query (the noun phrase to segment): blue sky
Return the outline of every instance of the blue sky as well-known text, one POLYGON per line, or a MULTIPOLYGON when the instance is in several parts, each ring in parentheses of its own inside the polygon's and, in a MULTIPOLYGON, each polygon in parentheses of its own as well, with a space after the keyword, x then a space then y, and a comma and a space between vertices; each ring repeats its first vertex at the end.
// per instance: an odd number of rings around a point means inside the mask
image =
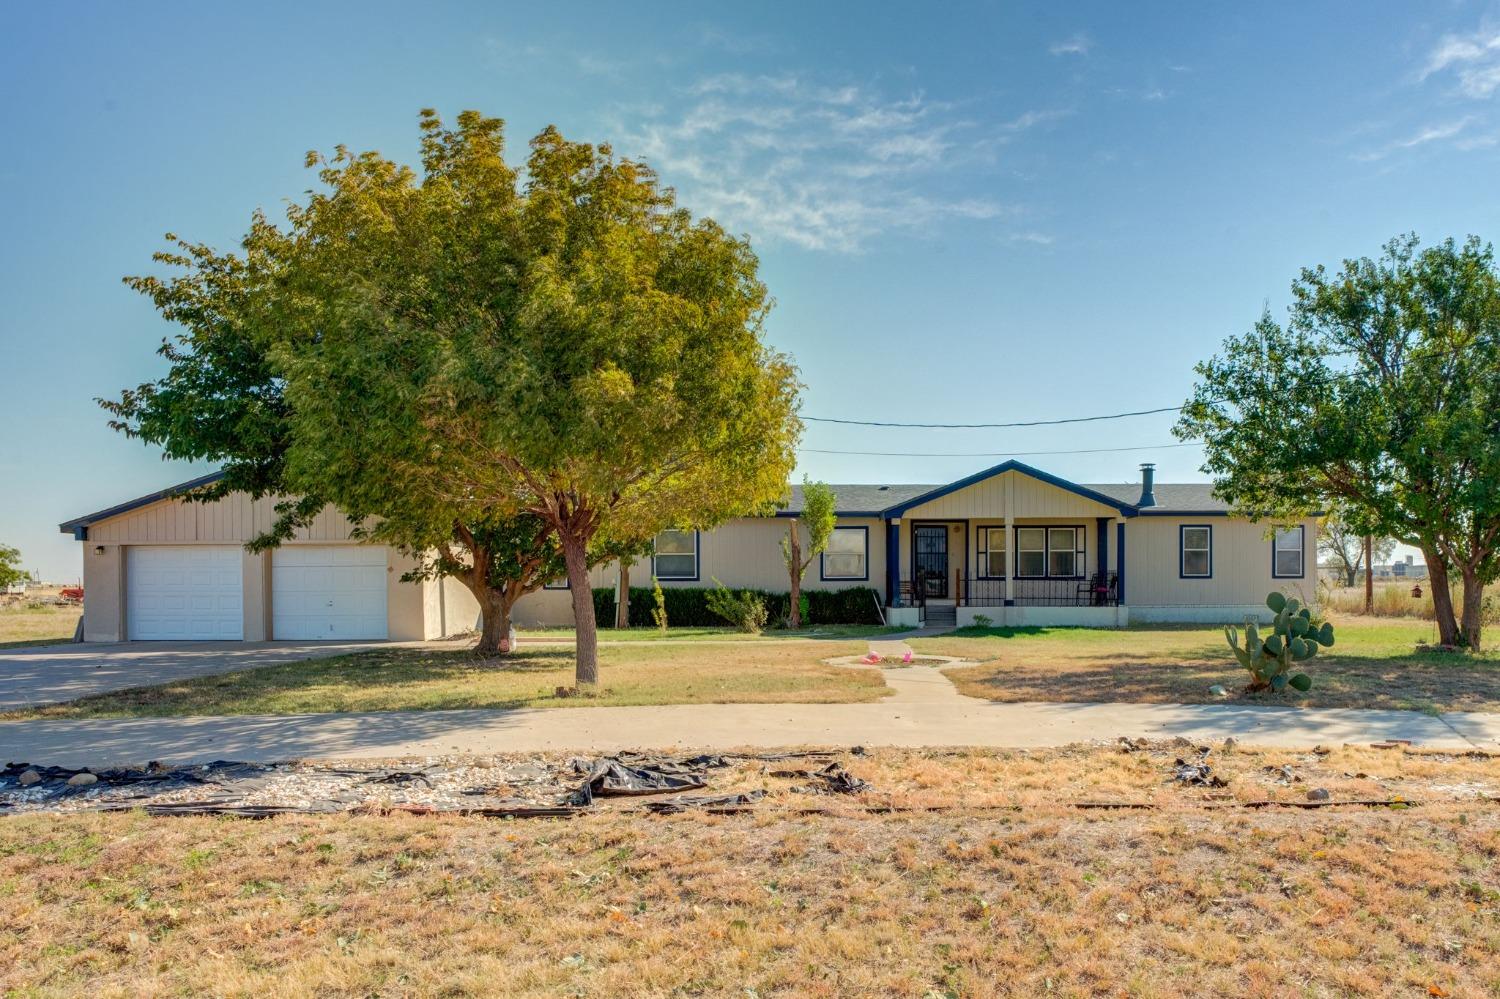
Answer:
MULTIPOLYGON (((1497 232, 1496 171, 1500 150, 1500 8, 1492 4, 1123 5, 943 6, 919 17, 911 4, 571 4, 28 5, 10 7, 0 52, 4 240, 0 240, 0 483, 0 535, 48 578, 77 578, 79 547, 55 532, 59 521, 195 475, 109 430, 92 400, 159 374, 155 347, 169 329, 119 278, 146 270, 164 231, 229 247, 257 206, 276 212, 312 184, 302 154, 339 143, 414 160, 418 108, 478 109, 507 119, 514 152, 545 124, 650 161, 689 207, 752 237, 777 304, 768 333, 801 364, 807 416, 954 423, 1050 418, 1177 405, 1190 390, 1193 363, 1253 322, 1265 304, 1282 311, 1298 267, 1374 252, 1387 237, 1413 229, 1426 239, 1497 232)), ((947 481, 1017 453, 1144 446, 1137 452, 1032 455, 1024 460, 1080 481, 1130 481, 1140 460, 1156 460, 1163 480, 1201 480, 1197 448, 1169 447, 1171 415, 1029 430, 888 430, 808 424, 801 469, 827 481, 947 481), (823 451, 955 452, 955 457, 883 457, 823 451)))

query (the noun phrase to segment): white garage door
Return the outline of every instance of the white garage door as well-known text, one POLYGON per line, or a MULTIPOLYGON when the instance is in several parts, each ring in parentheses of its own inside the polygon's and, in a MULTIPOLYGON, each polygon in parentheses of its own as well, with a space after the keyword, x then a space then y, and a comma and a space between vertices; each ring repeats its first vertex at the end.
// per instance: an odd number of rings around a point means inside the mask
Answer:
POLYGON ((272 583, 273 635, 275 639, 317 640, 382 639, 387 638, 386 584, 387 548, 375 546, 347 545, 339 546, 288 546, 276 549, 272 555, 273 578, 272 583))
POLYGON ((132 640, 240 640, 243 636, 241 548, 234 546, 128 546, 125 551, 126 577, 127 635, 132 640))

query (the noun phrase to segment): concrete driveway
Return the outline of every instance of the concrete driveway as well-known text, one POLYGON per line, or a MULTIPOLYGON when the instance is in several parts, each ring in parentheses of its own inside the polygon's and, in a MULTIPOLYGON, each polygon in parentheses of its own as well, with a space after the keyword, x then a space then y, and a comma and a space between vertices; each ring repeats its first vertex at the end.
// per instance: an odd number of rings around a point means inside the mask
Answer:
POLYGON ((33 705, 64 701, 108 691, 343 654, 387 642, 284 642, 136 642, 113 644, 69 644, 0 650, 0 710, 12 710, 33 705))

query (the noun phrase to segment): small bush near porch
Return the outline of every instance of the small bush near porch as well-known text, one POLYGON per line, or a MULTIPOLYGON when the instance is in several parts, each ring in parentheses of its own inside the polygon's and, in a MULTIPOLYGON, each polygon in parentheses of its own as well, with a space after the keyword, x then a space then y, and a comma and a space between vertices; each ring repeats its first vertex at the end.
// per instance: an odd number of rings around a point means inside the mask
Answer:
POLYGON ((962 629, 945 635, 909 641, 918 653, 960 656, 979 664, 946 671, 962 693, 997 701, 1184 703, 1234 702, 1356 708, 1388 708, 1430 711, 1500 711, 1500 654, 1417 653, 1416 644, 1434 640, 1431 622, 1373 619, 1333 615, 1339 644, 1303 665, 1315 681, 1310 694, 1243 695, 1248 676, 1230 654, 1220 626, 1141 625, 1117 630, 1066 628, 962 629), (1209 692, 1216 683, 1228 691, 1227 698, 1209 692))

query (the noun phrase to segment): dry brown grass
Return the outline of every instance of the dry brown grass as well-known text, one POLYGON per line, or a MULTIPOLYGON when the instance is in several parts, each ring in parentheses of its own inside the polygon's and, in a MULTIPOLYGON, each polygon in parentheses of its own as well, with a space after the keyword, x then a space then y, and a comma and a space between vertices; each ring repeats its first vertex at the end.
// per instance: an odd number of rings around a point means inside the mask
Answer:
MULTIPOLYGON (((1432 597, 1432 585, 1428 579, 1408 579, 1403 581, 1377 580, 1373 589, 1373 608, 1375 616, 1388 617, 1413 617, 1428 621, 1435 619, 1432 597), (1422 592, 1421 597, 1412 597, 1413 586, 1419 586, 1422 592)), ((1331 586, 1320 584, 1318 594, 1319 606, 1330 612, 1353 615, 1364 613, 1365 597, 1363 584, 1353 587, 1331 586)), ((1485 589, 1485 624, 1492 626, 1500 623, 1500 584, 1493 584, 1485 589)), ((1462 585, 1452 587, 1452 596, 1455 608, 1462 607, 1462 585)))
POLYGON ((1218 794, 1163 783, 1174 748, 1145 752, 1075 749, 1030 753, 884 751, 845 762, 882 789, 868 803, 947 809, 873 814, 856 802, 802 798, 751 763, 714 784, 774 789, 752 815, 656 818, 618 810, 564 822, 385 816, 292 817, 258 822, 95 814, 14 818, 0 823, 0 892, 8 931, 0 936, 0 987, 28 995, 224 994, 608 996, 1087 995, 1496 995, 1500 981, 1500 807, 1473 796, 1497 791, 1498 761, 1346 748, 1327 755, 1234 751, 1218 763, 1232 785, 1218 794), (1400 796, 1425 804, 1403 809, 1243 810, 1232 802, 1261 798, 1299 799, 1314 782, 1344 796, 1400 796), (1156 804, 1151 811, 1076 810, 1070 802, 1105 797, 1156 804), (1290 764, 1307 782, 1282 787, 1263 768, 1290 764))
POLYGON ((945 671, 964 694, 998 701, 1194 703, 1217 703, 1226 699, 1210 692, 1212 685, 1223 685, 1235 702, 1326 707, 1391 708, 1429 711, 1500 711, 1500 655, 1415 651, 1418 643, 1432 640, 1431 626, 1418 620, 1378 619, 1330 615, 1337 630, 1336 645, 1303 665, 1315 684, 1308 695, 1242 694, 1248 678, 1232 657, 1220 627, 1146 625, 1119 630, 1067 628, 970 629, 909 642, 920 653, 951 655, 974 660, 978 665, 945 671))
POLYGON ((31 607, 24 603, 12 607, 0 608, 0 649, 67 642, 72 640, 82 609, 76 606, 57 606, 31 607))

